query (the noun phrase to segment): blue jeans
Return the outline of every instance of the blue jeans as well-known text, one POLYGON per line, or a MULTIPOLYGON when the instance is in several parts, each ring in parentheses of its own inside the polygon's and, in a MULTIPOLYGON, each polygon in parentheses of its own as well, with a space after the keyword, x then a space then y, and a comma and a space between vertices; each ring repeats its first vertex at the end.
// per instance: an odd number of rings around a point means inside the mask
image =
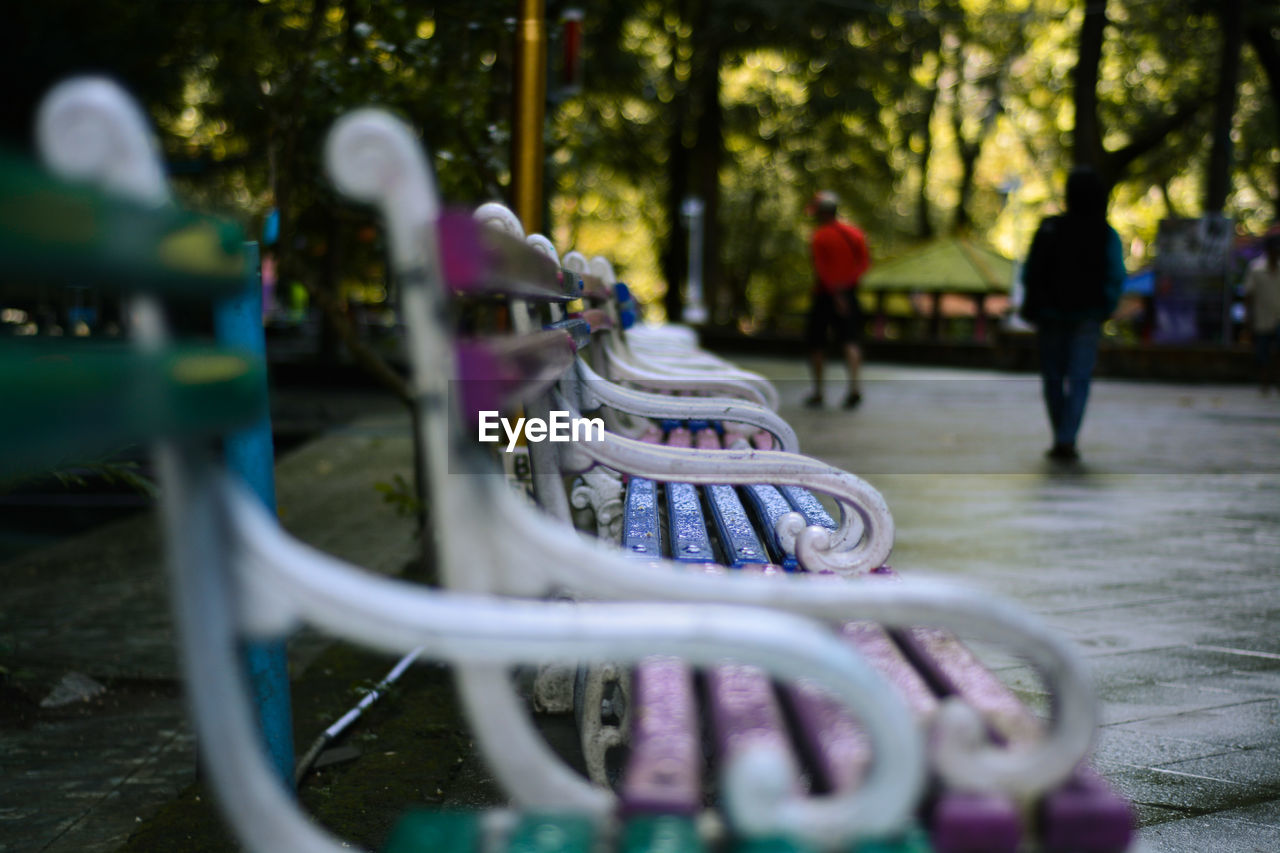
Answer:
POLYGON ((1089 393, 1091 376, 1094 368, 1102 324, 1093 320, 1072 321, 1044 320, 1037 326, 1043 393, 1054 437, 1055 444, 1074 445, 1081 425, 1089 393))

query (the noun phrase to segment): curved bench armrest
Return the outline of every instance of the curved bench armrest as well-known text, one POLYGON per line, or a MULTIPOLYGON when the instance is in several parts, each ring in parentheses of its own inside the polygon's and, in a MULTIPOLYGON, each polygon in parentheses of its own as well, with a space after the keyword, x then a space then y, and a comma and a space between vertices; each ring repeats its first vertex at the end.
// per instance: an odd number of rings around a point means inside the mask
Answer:
POLYGON ((970 791, 1000 791, 1024 797, 1044 792, 1065 780, 1090 751, 1098 722, 1097 701, 1082 660, 1068 644, 1033 616, 997 596, 935 581, 909 580, 889 582, 875 574, 851 583, 831 576, 788 575, 781 577, 712 577, 666 561, 643 562, 601 542, 569 534, 566 526, 551 523, 492 478, 465 477, 462 486, 482 491, 460 497, 463 504, 477 499, 507 521, 508 535, 486 543, 492 552, 485 556, 500 575, 476 578, 476 553, 449 558, 462 560, 473 584, 486 583, 492 591, 526 595, 568 590, 596 599, 737 603, 771 607, 841 623, 866 619, 891 627, 931 626, 948 629, 963 636, 994 642, 1025 658, 1040 673, 1051 696, 1052 715, 1042 740, 1026 747, 1007 748, 987 742, 981 724, 966 707, 951 702, 936 722, 935 770, 954 788, 970 791))
POLYGON ((773 410, 761 405, 730 397, 679 397, 630 389, 603 378, 579 359, 576 366, 577 376, 571 381, 575 387, 568 390, 572 398, 574 389, 580 410, 587 411, 603 406, 633 415, 661 419, 685 419, 723 421, 753 426, 768 432, 778 440, 781 450, 794 453, 799 452, 799 443, 793 428, 773 410))
POLYGON ((738 398, 776 409, 776 403, 770 406, 770 396, 753 377, 739 377, 728 372, 691 374, 638 365, 619 355, 618 351, 608 342, 602 342, 608 365, 611 380, 631 382, 641 387, 657 391, 685 391, 703 394, 738 398))
MULTIPOLYGON (((847 843, 850 839, 896 831, 908 820, 923 783, 923 744, 902 703, 871 669, 825 628, 790 614, 720 605, 689 607, 654 604, 547 603, 441 593, 408 583, 370 574, 292 540, 258 504, 238 486, 226 479, 217 482, 215 513, 224 513, 234 549, 230 555, 242 596, 241 626, 249 636, 277 635, 301 619, 327 631, 393 653, 424 646, 426 654, 463 664, 493 666, 572 660, 591 662, 636 661, 655 654, 679 656, 697 665, 713 665, 728 659, 756 665, 783 680, 809 679, 822 684, 863 721, 880 755, 894 758, 876 764, 862 791, 817 798, 779 797, 775 782, 758 774, 762 766, 775 766, 773 755, 755 754, 742 761, 746 766, 728 768, 729 809, 739 831, 749 835, 785 833, 827 848, 847 843)), ((170 541, 178 552, 175 566, 188 584, 178 595, 189 596, 182 615, 198 622, 208 619, 197 573, 201 567, 192 543, 170 541)), ((220 790, 238 799, 245 772, 257 773, 239 756, 240 768, 216 770, 220 790)), ((224 741, 204 740, 210 762, 226 750, 224 741)), ((229 802, 229 811, 261 813, 262 804, 229 802)), ((219 716, 225 709, 205 707, 201 716, 219 716)), ((181 540, 187 525, 177 524, 169 530, 181 540)), ((202 678, 213 662, 195 661, 202 678)), ((188 495, 197 505, 208 499, 198 492, 188 495)), ((189 517, 180 511, 170 514, 175 521, 189 517)), ((209 656, 204 644, 192 654, 209 656)), ((241 739, 234 751, 243 752, 247 744, 241 739)), ((284 845, 266 849, 300 849, 284 845)), ((227 615, 216 603, 211 609, 227 615)))
MULTIPOLYGON (((801 518, 798 531, 791 513, 781 520, 779 535, 794 539, 797 558, 809 571, 830 571, 846 575, 862 574, 884 565, 893 547, 894 522, 883 496, 862 478, 812 458, 794 453, 748 449, 701 450, 651 444, 605 432, 602 441, 578 442, 561 446, 561 458, 567 470, 581 470, 597 463, 629 474, 667 482, 684 482, 699 485, 798 485, 834 498, 841 511, 836 531, 816 526, 805 527, 801 518)), ((570 408, 562 396, 557 395, 557 406, 570 408)))

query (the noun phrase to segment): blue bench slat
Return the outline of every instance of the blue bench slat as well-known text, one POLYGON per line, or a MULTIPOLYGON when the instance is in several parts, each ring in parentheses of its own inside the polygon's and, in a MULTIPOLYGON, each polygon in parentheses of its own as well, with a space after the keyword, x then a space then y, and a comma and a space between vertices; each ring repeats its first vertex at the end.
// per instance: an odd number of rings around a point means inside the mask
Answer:
POLYGON ((660 557, 662 540, 659 519, 657 496, 657 485, 654 481, 642 478, 632 478, 628 481, 624 514, 623 547, 634 556, 653 559, 660 557))
POLYGON ((707 531, 699 495, 695 486, 685 483, 668 483, 666 487, 666 493, 672 557, 675 561, 704 563, 716 561, 715 554, 707 531))
POLYGON ((592 329, 590 322, 582 317, 573 317, 566 319, 546 324, 542 327, 546 330, 554 330, 566 333, 573 345, 575 351, 583 349, 590 344, 592 329))
MULTIPOLYGON (((692 669, 676 658, 654 657, 640 661, 632 672, 632 702, 635 710, 630 753, 619 794, 623 810, 629 814, 671 814, 694 815, 701 808, 702 774, 700 727, 692 669)), ((662 540, 656 482, 642 478, 632 478, 628 483, 624 508, 623 545, 636 559, 651 559, 661 556, 662 540)), ((685 523, 691 529, 689 542, 695 542, 693 525, 685 523)), ((710 542, 706 542, 706 552, 710 555, 710 542)), ((707 539, 704 526, 701 538, 707 539)))
POLYGON ((794 554, 788 554, 782 547, 776 531, 776 525, 781 516, 794 510, 791 504, 776 487, 768 485, 749 485, 741 488, 741 493, 746 499, 746 504, 753 513, 758 526, 773 557, 787 572, 796 571, 799 567, 794 554))
POLYGON ((768 564, 770 560, 762 542, 755 532, 746 511, 733 486, 723 485, 705 486, 712 517, 730 565, 735 568, 756 564, 768 564))
POLYGON ((797 486, 783 486, 779 489, 795 510, 805 517, 807 524, 825 527, 833 530, 837 528, 837 524, 815 496, 807 489, 797 486))

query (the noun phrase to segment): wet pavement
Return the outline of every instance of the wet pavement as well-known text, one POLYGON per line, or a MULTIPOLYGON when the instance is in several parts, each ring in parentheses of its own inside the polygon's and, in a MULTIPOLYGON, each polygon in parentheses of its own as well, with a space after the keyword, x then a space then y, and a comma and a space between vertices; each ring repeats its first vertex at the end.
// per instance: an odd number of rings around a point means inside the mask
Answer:
MULTIPOLYGON (((838 368, 828 387, 829 408, 815 412, 798 406, 809 390, 800 361, 741 359, 779 381, 784 415, 796 426, 804 451, 863 475, 885 493, 899 530, 892 564, 905 575, 934 574, 1013 597, 1074 639, 1088 657, 1105 708, 1095 764, 1139 808, 1143 851, 1280 850, 1280 400, 1247 387, 1099 381, 1081 434, 1084 462, 1066 468, 1043 459, 1048 438, 1034 378, 980 372, 870 366, 861 409, 841 411, 838 368)), ((193 751, 176 679, 155 532, 146 516, 117 523, 6 563, 0 622, 0 660, 23 691, 0 693, 0 851, 111 851, 194 779, 193 751), (34 705, 74 671, 107 688, 95 698, 45 710, 34 705)), ((306 445, 282 459, 277 473, 284 524, 307 541, 380 571, 397 572, 416 552, 411 523, 383 501, 374 486, 408 470, 407 420, 384 409, 306 445)), ((1042 690, 1027 670, 997 651, 985 651, 994 666, 1032 704, 1043 702, 1042 690)), ((295 674, 323 645, 311 636, 291 644, 295 674)))
MULTIPOLYGON (((863 407, 851 413, 840 410, 842 373, 829 380, 825 411, 797 408, 809 389, 803 364, 741 360, 777 379, 803 451, 865 476, 884 493, 897 525, 897 545, 890 562, 905 575, 936 574, 1018 600, 1072 638, 1087 657, 1104 706, 1095 766, 1138 807, 1143 851, 1280 851, 1280 396, 1261 397, 1254 387, 1096 381, 1081 436, 1082 463, 1063 466, 1042 456, 1050 442, 1036 378, 983 372, 869 367, 863 407)), ((1043 704, 1039 686, 1028 670, 992 651, 988 658, 1030 704, 1043 704)))

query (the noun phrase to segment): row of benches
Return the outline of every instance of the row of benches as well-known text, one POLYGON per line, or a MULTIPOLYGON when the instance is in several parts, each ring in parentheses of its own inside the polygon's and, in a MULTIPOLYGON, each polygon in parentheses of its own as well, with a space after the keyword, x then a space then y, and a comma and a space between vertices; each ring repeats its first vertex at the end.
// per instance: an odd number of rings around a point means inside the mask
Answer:
POLYGON ((556 255, 546 238, 517 239, 518 224, 489 208, 505 230, 440 210, 424 156, 410 131, 387 114, 366 110, 341 119, 327 142, 327 168, 342 193, 380 209, 407 330, 406 342, 444 592, 373 576, 291 539, 225 467, 209 437, 260 418, 264 409, 260 356, 174 345, 164 330, 159 297, 210 298, 239 286, 241 257, 233 228, 157 205, 155 158, 135 109, 104 95, 98 81, 43 144, 53 169, 133 199, 131 204, 28 176, 16 239, 0 240, 0 259, 10 274, 82 283, 90 276, 133 293, 134 339, 113 350, 6 351, 0 381, 7 398, 27 401, 8 460, 35 467, 99 440, 78 426, 84 417, 113 427, 111 439, 153 441, 162 483, 165 528, 182 657, 207 774, 237 835, 251 850, 333 851, 342 845, 301 813, 263 754, 236 649, 241 641, 276 642, 302 622, 391 653, 415 649, 457 665, 459 690, 483 752, 521 814, 411 815, 388 843, 388 850, 596 850, 602 836, 629 850, 696 850, 709 842, 751 849, 763 843, 833 849, 859 843, 945 851, 1014 850, 1034 809, 1045 849, 1107 851, 1126 847, 1132 822, 1126 806, 1083 768, 1097 713, 1080 661, 1061 640, 1011 604, 942 584, 899 579, 882 566, 892 545, 892 518, 879 493, 857 477, 800 455, 768 382, 696 351, 686 332, 624 330, 625 305, 606 261, 556 255), (579 777, 541 741, 509 677, 512 665, 591 665, 579 691, 592 770, 606 776, 608 746, 629 734, 631 754, 617 792, 579 777), (503 483, 474 437, 477 412, 518 406, 530 417, 599 410, 610 427, 602 441, 528 446, 537 509, 503 483), (956 633, 1008 645, 1035 665, 1052 695, 1051 720, 1037 721, 955 638, 956 633), (102 204, 114 211, 100 220, 129 223, 130 261, 120 262, 115 243, 67 247, 66 217, 92 215, 102 204), (696 697, 706 692, 721 785, 707 796, 696 697), (506 314, 511 333, 460 338, 453 320, 464 303, 470 317, 506 314), (593 536, 581 536, 571 524, 574 509, 594 509, 593 536), (612 680, 628 698, 602 713, 602 698, 612 680), (150 250, 151 275, 138 275, 137 250, 150 250), (112 384, 86 390, 83 377, 109 375, 112 384), (840 518, 828 517, 814 491, 834 501, 840 518), (565 315, 581 299, 582 316, 565 315))

